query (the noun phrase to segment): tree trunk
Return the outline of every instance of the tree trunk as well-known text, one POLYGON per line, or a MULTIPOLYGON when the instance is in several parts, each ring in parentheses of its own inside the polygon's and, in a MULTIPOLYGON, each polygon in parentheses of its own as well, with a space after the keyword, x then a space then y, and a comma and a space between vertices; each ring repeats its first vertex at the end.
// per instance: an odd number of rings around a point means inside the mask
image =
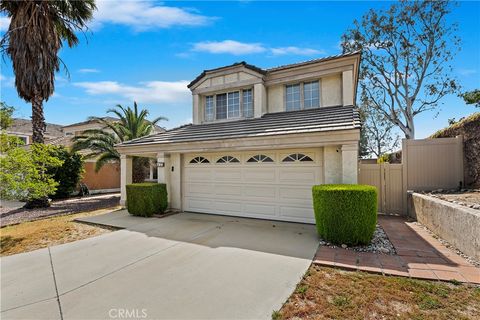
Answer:
POLYGON ((411 117, 409 112, 407 119, 406 120, 406 130, 404 130, 406 140, 407 139, 415 139, 415 131, 413 117, 412 115, 411 117))
POLYGON ((33 133, 32 138, 33 143, 39 143, 44 144, 44 133, 46 129, 45 118, 44 120, 43 104, 42 106, 43 101, 42 97, 36 94, 32 101, 32 129, 33 133))

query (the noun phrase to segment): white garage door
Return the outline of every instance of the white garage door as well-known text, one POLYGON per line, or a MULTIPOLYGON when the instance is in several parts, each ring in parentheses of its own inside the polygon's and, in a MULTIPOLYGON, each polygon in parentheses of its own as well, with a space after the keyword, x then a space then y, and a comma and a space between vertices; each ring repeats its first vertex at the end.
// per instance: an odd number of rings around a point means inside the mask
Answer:
POLYGON ((184 174, 183 178, 184 210, 186 211, 259 218, 299 222, 314 223, 311 190, 312 186, 323 182, 322 169, 321 149, 304 149, 298 150, 264 151, 234 153, 228 152, 214 153, 185 154, 184 159, 184 174))

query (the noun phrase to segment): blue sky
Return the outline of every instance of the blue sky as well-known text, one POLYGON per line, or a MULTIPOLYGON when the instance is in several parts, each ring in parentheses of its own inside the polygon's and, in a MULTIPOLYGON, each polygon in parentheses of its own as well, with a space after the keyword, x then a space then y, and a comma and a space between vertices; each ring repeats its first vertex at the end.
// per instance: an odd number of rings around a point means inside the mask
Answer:
MULTIPOLYGON (((368 9, 389 6, 386 2, 359 1, 355 2, 256 2, 250 1, 228 2, 195 2, 106 1, 98 3, 99 9, 89 31, 76 48, 62 48, 61 57, 70 70, 70 79, 64 72, 58 73, 55 93, 45 105, 46 122, 65 124, 82 121, 91 115, 104 116, 106 110, 116 104, 131 105, 135 99, 142 107, 147 107, 153 117, 162 115, 168 117, 169 121, 161 124, 169 128, 191 121, 191 96, 186 84, 204 70, 244 60, 260 67, 265 68, 339 53, 340 36, 352 23, 354 19, 359 19, 368 9)), ((480 2, 461 2, 449 19, 459 24, 459 33, 463 40, 462 49, 453 63, 455 73, 465 91, 480 87, 480 2)), ((436 112, 423 113, 416 118, 417 138, 422 138, 447 125, 447 118, 459 118, 479 110, 467 105, 455 95, 443 98, 444 105, 436 112)), ((1 100, 17 108, 16 117, 30 118, 31 106, 18 98, 13 83, 14 79, 10 61, 6 59, 1 64, 1 100)), ((0 17, 0 25, 3 32, 8 24, 8 19, 0 17)))

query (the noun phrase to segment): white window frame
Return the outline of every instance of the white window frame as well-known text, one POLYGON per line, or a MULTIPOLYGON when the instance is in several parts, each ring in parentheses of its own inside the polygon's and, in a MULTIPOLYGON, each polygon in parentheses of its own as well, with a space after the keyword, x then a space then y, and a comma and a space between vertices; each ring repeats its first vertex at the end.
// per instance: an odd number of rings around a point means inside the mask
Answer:
MULTIPOLYGON (((303 96, 302 91, 303 93, 303 84, 301 83, 295 83, 293 84, 289 84, 285 85, 285 110, 288 111, 295 111, 302 110, 302 105, 303 105, 302 101, 303 96), (294 107, 292 110, 288 110, 288 105, 287 105, 289 102, 288 97, 289 95, 288 90, 289 92, 289 87, 293 88, 294 87, 298 87, 298 90, 299 100, 292 100, 292 103, 295 104, 298 102, 298 109, 294 107)), ((291 95, 293 96, 296 94, 294 93, 291 95)))
POLYGON ((222 92, 205 95, 203 100, 203 114, 204 122, 224 121, 234 119, 250 118, 254 116, 254 110, 253 110, 252 115, 247 117, 244 112, 243 97, 244 91, 251 91, 251 103, 253 108, 254 108, 254 91, 252 87, 247 87, 249 88, 244 88, 230 91, 226 92, 222 92), (217 96, 225 93, 227 103, 226 118, 219 119, 217 115, 217 96), (239 116, 229 116, 229 107, 231 107, 229 103, 229 95, 234 93, 238 93, 239 97, 238 102, 239 100, 239 116), (214 112, 213 119, 207 118, 207 98, 212 96, 213 102, 213 108, 214 112))
POLYGON ((237 91, 228 92, 227 95, 227 119, 238 118, 242 117, 241 111, 240 98, 241 90, 237 91), (235 106, 236 105, 238 106, 238 115, 234 115, 234 110, 229 110, 235 106), (238 104, 232 102, 236 100, 238 100, 238 104), (234 98, 235 94, 237 94, 237 99, 234 98), (229 115, 232 113, 232 116, 229 115))
MULTIPOLYGON (((303 82, 302 86, 303 88, 303 101, 304 109, 310 109, 319 108, 320 106, 320 83, 317 79, 317 81, 313 81, 303 82), (316 83, 318 91, 318 98, 317 96, 318 101, 316 105, 313 105, 314 98, 311 98, 307 100, 305 96, 306 90, 306 86, 304 85, 310 84, 314 84, 316 83), (307 101, 312 103, 312 106, 306 107, 306 103, 307 101)), ((310 90, 310 95, 315 91, 311 90, 310 90)))
POLYGON ((241 90, 241 108, 243 117, 247 118, 251 118, 254 117, 254 107, 253 92, 253 88, 248 88, 250 89, 245 89, 241 90), (246 108, 245 110, 246 105, 244 100, 245 97, 244 96, 246 92, 250 92, 250 100, 252 101, 246 102, 247 103, 251 104, 251 114, 246 115, 246 108))
POLYGON ((209 96, 205 96, 205 110, 204 115, 205 121, 214 121, 216 116, 215 95, 207 95, 209 96), (211 98, 211 103, 212 111, 210 115, 207 111, 207 106, 209 98, 211 98))
POLYGON ((321 83, 321 79, 317 79, 319 80, 312 80, 293 83, 289 83, 284 85, 284 105, 285 111, 296 111, 308 109, 314 109, 319 108, 322 106, 321 83), (313 82, 318 82, 318 106, 314 107, 305 108, 304 86, 305 83, 311 83, 313 82), (287 86, 294 86, 297 85, 300 87, 300 109, 291 110, 287 110, 287 86))

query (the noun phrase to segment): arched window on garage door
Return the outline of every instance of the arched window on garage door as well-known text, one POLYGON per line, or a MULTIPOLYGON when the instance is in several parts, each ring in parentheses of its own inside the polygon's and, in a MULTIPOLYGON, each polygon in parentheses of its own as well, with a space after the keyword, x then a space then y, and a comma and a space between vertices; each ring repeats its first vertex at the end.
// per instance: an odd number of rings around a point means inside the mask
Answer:
POLYGON ((296 154, 291 154, 285 157, 282 161, 283 162, 313 162, 313 159, 310 157, 304 154, 298 153, 294 153, 296 154))
POLYGON ((204 157, 199 156, 197 157, 193 157, 195 158, 191 159, 189 163, 192 164, 197 164, 210 163, 210 161, 204 157))
POLYGON ((247 163, 251 163, 268 162, 274 162, 273 159, 268 156, 261 154, 260 154, 252 157, 247 160, 247 163))
POLYGON ((215 162, 218 163, 239 163, 240 161, 236 158, 232 156, 224 156, 220 158, 215 162))

